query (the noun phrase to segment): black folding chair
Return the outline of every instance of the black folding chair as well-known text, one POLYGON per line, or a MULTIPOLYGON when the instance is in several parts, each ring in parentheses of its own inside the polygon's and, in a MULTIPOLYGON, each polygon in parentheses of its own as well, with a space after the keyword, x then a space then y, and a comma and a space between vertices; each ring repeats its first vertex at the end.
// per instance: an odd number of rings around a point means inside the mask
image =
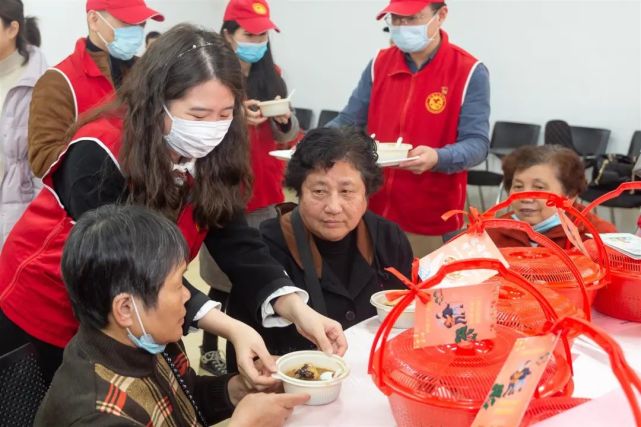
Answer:
POLYGON ((319 118, 317 127, 323 127, 329 122, 335 118, 339 113, 338 111, 330 110, 321 110, 319 118))
POLYGON ((497 121, 494 126, 490 143, 490 152, 500 158, 504 157, 516 148, 526 145, 537 145, 540 133, 541 126, 537 124, 501 121, 497 121))
POLYGON ((560 120, 550 120, 545 124, 544 139, 544 145, 559 145, 570 149, 576 151, 573 144, 571 127, 566 121, 560 120))
POLYGON ((628 156, 635 160, 638 159, 641 154, 641 131, 637 130, 633 134, 628 152, 628 156))
MULTIPOLYGON (((517 148, 526 145, 536 145, 540 134, 541 125, 515 122, 497 121, 494 125, 490 142, 490 154, 494 155, 500 159, 504 157, 517 148)), ((489 166, 487 158, 485 164, 485 170, 468 170, 467 186, 477 186, 482 209, 485 210, 485 202, 482 187, 498 187, 498 193, 496 201, 498 203, 503 189, 502 184, 503 176, 499 173, 489 171, 489 166)))
POLYGON ((560 145, 572 149, 583 158, 584 164, 586 169, 594 166, 596 158, 606 153, 607 148, 611 131, 607 129, 576 126, 571 126, 561 120, 551 120, 546 125, 544 144, 560 145))
POLYGON ((0 426, 31 427, 40 404, 46 393, 47 389, 33 344, 26 344, 0 357, 0 426))
POLYGON ((301 108, 295 108, 295 114, 298 120, 301 129, 305 131, 310 129, 311 127, 313 112, 311 109, 301 108))
POLYGON ((585 157, 592 156, 598 156, 606 153, 611 132, 609 129, 595 128, 590 127, 570 126, 572 134, 572 140, 574 147, 579 154, 585 157))

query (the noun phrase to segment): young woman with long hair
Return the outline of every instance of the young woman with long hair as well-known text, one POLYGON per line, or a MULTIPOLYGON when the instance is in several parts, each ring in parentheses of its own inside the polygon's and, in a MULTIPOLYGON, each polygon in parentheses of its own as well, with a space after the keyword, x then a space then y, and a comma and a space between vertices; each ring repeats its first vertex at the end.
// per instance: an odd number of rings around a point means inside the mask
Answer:
MULTIPOLYGON (((60 363, 63 348, 77 330, 68 295, 60 275, 60 259, 65 241, 76 220, 85 212, 108 203, 121 203, 142 205, 161 213, 179 226, 188 244, 191 260, 204 243, 223 270, 235 282, 234 291, 241 295, 227 311, 235 317, 251 317, 267 326, 294 323, 302 333, 326 351, 345 352, 346 344, 340 324, 317 313, 306 305, 306 293, 294 287, 281 266, 271 258, 257 231, 248 226, 244 218, 245 202, 251 188, 247 149, 246 122, 243 109, 244 85, 237 58, 222 36, 184 24, 175 27, 159 38, 136 64, 118 91, 114 101, 81 120, 74 129, 66 150, 43 178, 45 188, 29 206, 9 237, 0 258, 0 332, 5 339, 0 345, 0 354, 27 342, 33 342, 50 376, 60 363)), ((185 325, 196 323, 202 328, 227 337, 244 354, 238 357, 240 368, 257 377, 252 361, 255 355, 267 360, 263 342, 252 329, 216 310, 204 295, 191 288, 185 325)))

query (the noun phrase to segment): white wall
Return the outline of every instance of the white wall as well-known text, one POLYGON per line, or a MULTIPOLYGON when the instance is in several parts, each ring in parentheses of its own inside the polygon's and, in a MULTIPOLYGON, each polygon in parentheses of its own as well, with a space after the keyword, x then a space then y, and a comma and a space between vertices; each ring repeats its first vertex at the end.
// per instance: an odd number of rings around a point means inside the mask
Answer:
MULTIPOLYGON (((572 124, 612 129, 609 152, 626 152, 633 131, 641 128, 641 0, 449 0, 450 14, 445 26, 452 40, 484 61, 490 70, 492 91, 492 122, 499 120, 521 121, 543 124, 550 119, 564 119, 572 124)), ((381 31, 383 24, 374 20, 377 12, 387 4, 387 0, 271 0, 272 16, 283 32, 271 34, 276 62, 281 66, 290 89, 297 88, 294 105, 313 109, 317 117, 321 109, 339 110, 344 106, 364 67, 377 51, 388 44, 388 36, 381 31)), ((39 16, 43 39, 43 49, 52 65, 70 53, 76 39, 86 34, 84 0, 24 0, 27 13, 39 16)), ((178 22, 187 21, 219 30, 227 0, 148 0, 149 4, 165 14, 167 21, 163 23, 149 22, 147 30, 165 30, 178 22)), ((628 211, 618 224, 632 231, 633 213, 628 211)), ((471 191, 472 203, 478 205, 476 191, 471 191)), ((492 168, 496 169, 499 163, 492 161, 492 168)))
MULTIPOLYGON (((492 122, 499 120, 523 121, 542 124, 553 118, 565 119, 572 124, 608 128, 612 130, 610 151, 626 152, 633 131, 641 128, 641 1, 589 1, 451 0, 449 4, 450 13, 445 26, 452 40, 481 59, 490 68, 492 92, 492 122)), ((276 60, 283 66, 290 87, 297 88, 296 105, 318 109, 342 109, 367 62, 379 48, 386 45, 388 39, 374 19, 375 13, 386 5, 386 0, 335 1, 325 0, 273 1, 273 14, 284 33, 273 37, 276 60)))
MULTIPOLYGON (((52 0, 23 0, 26 14, 36 16, 39 20, 39 24, 43 40, 42 47, 50 64, 53 65, 66 57, 73 49, 76 39, 87 35, 85 0, 62 0, 53 2, 52 0)), ((166 20, 161 23, 150 21, 146 28, 146 32, 153 30, 163 31, 180 22, 188 22, 213 28, 214 23, 218 28, 226 0, 147 0, 147 5, 165 14, 166 20)))
MULTIPOLYGON (((564 119, 572 124, 611 128, 610 151, 626 152, 633 131, 641 128, 641 3, 637 0, 500 0, 450 0, 450 14, 445 26, 453 41, 483 60, 490 69, 492 90, 492 122, 499 120, 523 121, 543 124, 554 117, 564 119)), ((377 50, 387 45, 387 35, 381 31, 383 24, 373 18, 386 4, 387 0, 271 0, 272 16, 283 32, 272 36, 276 61, 283 69, 289 87, 298 89, 294 99, 296 106, 311 108, 317 113, 322 109, 340 109, 344 106, 364 67, 377 50)), ((66 0, 53 3, 49 0, 25 0, 27 13, 40 17, 45 52, 52 65, 69 53, 75 40, 86 33, 83 0, 66 0)), ((166 14, 167 22, 160 24, 151 21, 147 29, 165 30, 177 22, 188 21, 219 30, 226 0, 150 0, 149 4, 166 14)))

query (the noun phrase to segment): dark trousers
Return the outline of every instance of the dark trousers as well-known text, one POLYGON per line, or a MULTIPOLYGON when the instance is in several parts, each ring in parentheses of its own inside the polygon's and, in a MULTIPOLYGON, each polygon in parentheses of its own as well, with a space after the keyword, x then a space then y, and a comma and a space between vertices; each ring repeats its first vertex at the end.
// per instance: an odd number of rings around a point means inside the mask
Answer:
POLYGON ((55 373, 58 368, 62 363, 63 349, 44 342, 26 333, 18 326, 6 317, 0 309, 0 355, 3 355, 28 343, 32 343, 37 353, 40 366, 43 371, 44 380, 47 386, 50 384, 55 373))

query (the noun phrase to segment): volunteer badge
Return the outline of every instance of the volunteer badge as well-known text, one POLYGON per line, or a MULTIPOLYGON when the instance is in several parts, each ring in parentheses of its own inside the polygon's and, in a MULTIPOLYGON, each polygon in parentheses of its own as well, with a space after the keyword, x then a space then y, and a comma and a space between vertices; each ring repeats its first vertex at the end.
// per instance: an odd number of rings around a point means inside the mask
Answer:
POLYGON ((445 108, 447 103, 446 96, 448 91, 448 87, 443 87, 440 92, 434 92, 428 95, 425 102, 426 108, 430 113, 435 114, 439 114, 443 112, 445 108))
POLYGON ((266 8, 263 4, 257 2, 252 5, 252 7, 253 11, 257 14, 260 15, 264 15, 267 13, 267 9, 266 8))

